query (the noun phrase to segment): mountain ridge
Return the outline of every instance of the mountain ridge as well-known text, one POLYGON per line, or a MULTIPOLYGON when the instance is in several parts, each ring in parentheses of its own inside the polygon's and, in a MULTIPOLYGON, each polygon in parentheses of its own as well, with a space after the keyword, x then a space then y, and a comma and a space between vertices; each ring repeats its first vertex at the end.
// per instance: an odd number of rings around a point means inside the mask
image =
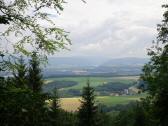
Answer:
POLYGON ((147 58, 130 57, 118 58, 107 59, 107 58, 91 57, 49 57, 48 60, 48 67, 55 66, 59 66, 57 67, 61 66, 61 67, 65 66, 69 66, 69 67, 73 66, 77 66, 81 67, 88 66, 116 66, 120 65, 121 66, 126 65, 124 66, 131 65, 143 65, 149 61, 149 59, 147 58))

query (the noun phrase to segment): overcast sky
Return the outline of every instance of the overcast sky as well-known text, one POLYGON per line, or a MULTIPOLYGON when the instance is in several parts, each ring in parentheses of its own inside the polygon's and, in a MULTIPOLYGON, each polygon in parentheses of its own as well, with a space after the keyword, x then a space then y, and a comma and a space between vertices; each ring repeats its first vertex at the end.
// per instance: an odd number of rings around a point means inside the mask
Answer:
POLYGON ((160 23, 162 18, 163 10, 160 6, 166 1, 160 0, 86 0, 87 3, 85 4, 79 0, 69 0, 65 7, 63 12, 58 17, 53 11, 48 11, 58 26, 63 27, 65 30, 70 32, 70 38, 72 42, 72 46, 70 47, 71 51, 65 51, 55 54, 57 56, 104 56, 113 58, 120 57, 145 57, 147 52, 146 49, 150 47, 152 42, 156 37, 156 24, 160 23))
MULTIPOLYGON (((61 28, 63 28, 67 31, 70 32, 69 36, 72 42, 72 46, 68 47, 72 50, 70 51, 65 51, 57 52, 54 56, 62 56, 66 57, 75 56, 86 56, 107 57, 111 58, 126 57, 146 57, 147 52, 147 48, 151 46, 152 41, 157 37, 156 25, 162 21, 162 15, 164 11, 160 6, 168 0, 84 0, 88 3, 84 3, 80 0, 65 0, 69 3, 64 4, 64 10, 59 16, 55 11, 47 9, 48 10, 43 10, 50 14, 50 18, 54 20, 55 24, 61 28)), ((48 25, 42 21, 39 23, 44 23, 44 25, 48 25)), ((1 30, 3 29, 1 26, 1 30)))

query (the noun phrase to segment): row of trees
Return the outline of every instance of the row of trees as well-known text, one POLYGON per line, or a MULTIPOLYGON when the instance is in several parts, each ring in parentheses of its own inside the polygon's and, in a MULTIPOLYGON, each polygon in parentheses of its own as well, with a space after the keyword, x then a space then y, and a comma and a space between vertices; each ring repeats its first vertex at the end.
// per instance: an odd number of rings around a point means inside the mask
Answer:
POLYGON ((33 52, 33 53, 30 60, 29 59, 29 63, 28 65, 26 64, 24 59, 22 55, 21 57, 16 60, 15 60, 14 64, 11 65, 12 73, 14 77, 15 78, 11 78, 17 88, 23 88, 21 89, 29 88, 34 92, 39 92, 41 91, 41 87, 43 83, 42 78, 43 80, 40 67, 40 61, 36 52, 33 52))
POLYGON ((12 71, 13 76, 7 78, 1 77, 0 98, 0 125, 5 126, 7 125, 12 126, 18 125, 22 126, 27 125, 37 126, 46 125, 58 125, 58 123, 62 123, 62 120, 64 123, 66 119, 66 124, 67 122, 66 118, 69 118, 70 114, 60 110, 57 101, 57 95, 55 92, 52 94, 46 94, 42 92, 41 88, 43 83, 41 71, 40 66, 40 61, 38 57, 37 53, 33 53, 28 63, 26 63, 22 56, 13 63, 10 67, 12 71), (51 105, 47 104, 46 100, 51 100, 49 99, 53 99, 53 100, 51 105), (59 111, 62 116, 57 117, 58 115, 59 111))

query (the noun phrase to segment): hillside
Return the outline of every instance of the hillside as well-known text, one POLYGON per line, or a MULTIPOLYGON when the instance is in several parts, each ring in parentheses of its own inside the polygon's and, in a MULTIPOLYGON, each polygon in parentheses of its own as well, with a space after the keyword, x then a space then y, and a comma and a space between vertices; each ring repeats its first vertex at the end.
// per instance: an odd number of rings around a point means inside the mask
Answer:
POLYGON ((123 58, 113 59, 109 60, 101 65, 102 66, 142 66, 150 60, 146 58, 139 58, 133 57, 129 57, 127 58, 123 58))
POLYGON ((110 59, 105 58, 89 57, 61 57, 55 58, 57 57, 51 57, 53 58, 49 58, 47 67, 43 70, 45 71, 43 72, 45 77, 65 76, 108 76, 113 76, 120 75, 118 76, 125 75, 123 76, 130 75, 139 75, 144 64, 148 62, 148 59, 144 58, 130 58, 110 59))

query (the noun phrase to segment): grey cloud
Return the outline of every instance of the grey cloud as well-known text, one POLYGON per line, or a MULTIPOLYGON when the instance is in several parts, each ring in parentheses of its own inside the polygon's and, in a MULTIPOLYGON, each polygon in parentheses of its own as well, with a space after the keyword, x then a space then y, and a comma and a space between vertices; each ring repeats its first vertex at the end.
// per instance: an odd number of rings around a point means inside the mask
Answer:
POLYGON ((76 32, 72 32, 71 37, 72 35, 72 42, 76 45, 76 49, 78 47, 82 47, 75 50, 76 51, 84 54, 91 55, 97 55, 95 54, 102 55, 108 55, 114 57, 115 55, 120 56, 124 56, 129 55, 130 50, 133 53, 135 53, 131 55, 138 56, 144 56, 146 52, 146 51, 143 49, 148 47, 153 39, 154 39, 156 30, 155 31, 154 23, 156 27, 156 23, 159 20, 148 19, 144 20, 142 19, 138 21, 126 21, 124 26, 123 24, 122 17, 118 18, 112 18, 107 20, 102 24, 98 27, 92 28, 94 29, 84 31, 80 31, 80 27, 74 28, 72 29, 77 31, 76 32), (90 48, 90 50, 87 48, 83 48, 88 46, 93 47, 94 43, 96 48, 97 47, 102 49, 90 48), (152 25, 147 25, 150 21, 152 25), (74 34, 78 31, 78 35, 74 34), (87 49, 89 50, 81 50, 83 49, 87 49), (142 21, 142 23, 138 23, 142 21), (136 51, 139 50, 139 52, 136 51), (106 44, 108 45, 103 45, 106 44))

